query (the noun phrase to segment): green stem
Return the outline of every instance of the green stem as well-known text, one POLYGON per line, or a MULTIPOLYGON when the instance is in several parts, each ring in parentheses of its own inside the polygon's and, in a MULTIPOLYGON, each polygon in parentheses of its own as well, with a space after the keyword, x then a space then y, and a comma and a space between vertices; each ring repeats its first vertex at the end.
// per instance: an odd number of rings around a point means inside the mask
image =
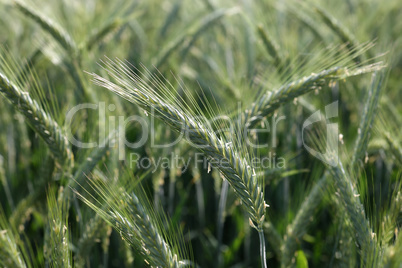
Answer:
POLYGON ((261 261, 261 265, 263 268, 267 268, 266 257, 266 253, 265 240, 264 233, 262 228, 261 228, 258 230, 260 242, 260 251, 261 261))

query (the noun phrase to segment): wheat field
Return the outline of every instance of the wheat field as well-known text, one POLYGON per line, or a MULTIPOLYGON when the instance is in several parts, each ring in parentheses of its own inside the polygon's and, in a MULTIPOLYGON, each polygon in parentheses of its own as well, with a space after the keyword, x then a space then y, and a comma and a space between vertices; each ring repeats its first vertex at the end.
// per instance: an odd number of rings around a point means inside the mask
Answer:
POLYGON ((397 0, 302 1, 154 0, 90 0, 86 1, 0 0, 0 267, 353 267, 402 267, 402 138, 400 130, 402 123, 402 21, 402 4, 397 0))

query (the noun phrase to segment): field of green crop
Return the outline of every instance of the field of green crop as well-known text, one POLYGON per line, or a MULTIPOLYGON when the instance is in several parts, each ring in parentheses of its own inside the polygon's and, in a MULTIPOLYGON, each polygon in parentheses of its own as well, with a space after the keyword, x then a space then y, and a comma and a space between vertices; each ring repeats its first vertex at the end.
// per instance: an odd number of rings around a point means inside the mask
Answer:
POLYGON ((0 0, 0 267, 361 267, 402 267, 402 49, 402 3, 398 0, 299 1, 295 0, 148 0, 70 0, 0 0))

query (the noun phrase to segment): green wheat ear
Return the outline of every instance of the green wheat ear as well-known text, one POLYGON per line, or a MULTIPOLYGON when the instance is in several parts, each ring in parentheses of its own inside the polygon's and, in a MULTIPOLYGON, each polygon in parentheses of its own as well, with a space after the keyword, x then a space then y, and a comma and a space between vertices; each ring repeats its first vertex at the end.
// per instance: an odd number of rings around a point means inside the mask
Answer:
POLYGON ((196 118, 192 110, 179 102, 173 103, 168 103, 164 100, 170 99, 170 93, 168 88, 160 81, 155 78, 147 80, 144 80, 137 75, 123 62, 118 60, 115 62, 109 60, 105 63, 107 72, 116 80, 116 84, 93 73, 95 83, 112 91, 126 99, 138 105, 151 115, 159 118, 174 130, 178 132, 183 131, 188 142, 194 145, 209 158, 213 159, 219 163, 217 167, 235 190, 247 210, 252 221, 262 228, 266 207, 261 186, 255 172, 249 167, 251 167, 244 152, 248 149, 241 147, 237 148, 239 141, 234 138, 232 141, 217 137, 214 131, 205 122, 206 118, 196 118), (161 95, 154 90, 159 89, 161 95))
MULTIPOLYGON (((386 66, 381 62, 373 64, 363 64, 356 66, 352 61, 356 56, 360 55, 370 48, 370 44, 367 45, 354 47, 353 50, 348 53, 344 53, 337 57, 335 63, 327 62, 331 53, 340 52, 341 48, 336 48, 335 51, 331 51, 329 56, 325 54, 321 60, 324 68, 317 72, 286 83, 277 89, 272 91, 264 92, 246 109, 241 116, 241 119, 244 125, 249 128, 255 126, 263 118, 272 114, 277 109, 287 103, 309 92, 320 89, 321 87, 334 81, 344 80, 350 77, 381 70, 386 66)), ((272 52, 274 56, 277 53, 272 52)), ((264 39, 264 33, 262 33, 263 37, 264 39)))
POLYGON ((319 128, 318 133, 318 138, 313 136, 312 140, 317 146, 319 151, 326 151, 325 155, 319 156, 315 156, 325 163, 333 180, 336 195, 350 221, 355 240, 358 246, 360 255, 364 266, 368 265, 373 262, 378 261, 379 253, 380 255, 377 239, 373 233, 372 226, 369 219, 367 219, 367 213, 360 199, 360 194, 355 175, 347 170, 340 155, 337 154, 335 148, 338 146, 337 141, 330 139, 328 143, 324 145, 322 132, 319 128), (331 165, 326 163, 332 163, 331 165))
POLYGON ((5 213, 0 205, 0 267, 29 267, 25 261, 28 260, 26 253, 18 244, 19 238, 18 234, 13 228, 13 226, 10 226, 5 216, 5 213))
MULTIPOLYGON (((51 267, 72 267, 72 253, 70 249, 70 238, 68 222, 68 213, 67 209, 68 205, 66 200, 57 201, 56 199, 55 190, 50 189, 47 196, 48 216, 48 220, 46 229, 44 251, 45 256, 48 263, 51 267)), ((63 192, 63 186, 59 190, 59 194, 63 192)))
POLYGON ((43 107, 49 109, 53 109, 42 102, 41 104, 34 100, 29 92, 23 90, 23 88, 30 88, 35 91, 35 94, 43 97, 44 91, 40 86, 34 73, 31 71, 29 75, 22 78, 21 79, 26 83, 24 84, 17 80, 12 81, 14 74, 18 74, 18 65, 12 60, 11 56, 4 57, 0 55, 0 91, 4 97, 12 103, 15 108, 23 114, 28 123, 41 138, 45 141, 60 167, 66 166, 68 167, 72 167, 74 162, 74 157, 67 138, 60 126, 54 119, 51 113, 47 112, 43 107))
MULTIPOLYGON (((186 248, 183 247, 183 239, 180 231, 174 230, 166 231, 168 230, 164 223, 169 222, 165 215, 161 215, 156 213, 141 186, 136 183, 130 176, 123 177, 117 181, 105 180, 94 177, 89 181, 90 185, 95 191, 94 201, 90 200, 76 190, 75 191, 80 198, 102 218, 109 223, 120 234, 121 238, 143 255, 145 262, 152 267, 179 267, 185 264, 189 259, 189 255, 186 248)), ((88 194, 88 191, 84 189, 88 194)))
POLYGON ((376 114, 378 102, 380 95, 381 90, 385 83, 385 76, 384 72, 380 72, 373 75, 372 82, 367 94, 366 102, 364 108, 361 121, 358 130, 358 136, 356 140, 350 166, 353 168, 357 161, 362 159, 366 152, 368 143, 370 138, 371 128, 376 114))

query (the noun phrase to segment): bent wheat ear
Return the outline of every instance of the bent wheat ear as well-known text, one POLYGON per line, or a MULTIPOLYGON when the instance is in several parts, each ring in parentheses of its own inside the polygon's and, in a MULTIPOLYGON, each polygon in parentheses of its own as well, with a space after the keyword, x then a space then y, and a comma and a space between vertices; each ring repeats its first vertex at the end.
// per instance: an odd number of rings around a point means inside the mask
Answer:
POLYGON ((247 109, 242 115, 242 119, 246 127, 251 127, 256 125, 262 118, 271 114, 282 105, 287 102, 292 100, 297 97, 309 92, 325 84, 325 79, 333 78, 336 74, 340 68, 335 67, 328 70, 325 70, 319 73, 310 75, 310 76, 294 81, 281 87, 277 90, 273 92, 268 92, 265 94, 257 101, 252 104, 251 108, 247 109))
POLYGON ((242 115, 242 121, 246 127, 254 127, 262 118, 271 114, 281 106, 288 102, 293 100, 298 97, 321 87, 330 81, 334 81, 341 80, 346 78, 381 69, 385 67, 380 64, 373 64, 364 66, 350 70, 345 67, 333 67, 327 70, 324 70, 318 73, 314 73, 310 75, 286 84, 280 87, 279 89, 272 92, 270 91, 261 96, 258 101, 254 102, 242 115))
POLYGON ((60 164, 68 163, 68 166, 73 166, 74 158, 67 138, 60 127, 52 118, 48 113, 47 114, 36 101, 32 99, 28 92, 24 92, 16 85, 9 80, 4 74, 0 73, 0 91, 14 106, 18 110, 24 115, 30 125, 41 137, 49 147, 55 158, 60 161, 60 164))
POLYGON ((265 213, 265 205, 263 192, 260 186, 256 175, 251 169, 247 159, 240 155, 241 150, 235 151, 231 146, 227 146, 227 142, 221 138, 217 137, 216 133, 199 119, 192 115, 192 111, 183 107, 165 102, 164 99, 169 98, 166 87, 159 81, 150 79, 145 81, 128 68, 126 64, 118 59, 116 62, 109 60, 105 64, 105 68, 109 75, 117 81, 117 84, 95 74, 90 74, 93 76, 95 84, 106 88, 133 103, 137 104, 151 115, 161 119, 175 131, 183 133, 188 142, 193 144, 208 157, 219 163, 216 167, 223 175, 234 189, 236 193, 241 200, 252 221, 257 224, 257 229, 262 230, 262 225, 265 213), (151 87, 156 87, 167 95, 161 96, 151 87))

